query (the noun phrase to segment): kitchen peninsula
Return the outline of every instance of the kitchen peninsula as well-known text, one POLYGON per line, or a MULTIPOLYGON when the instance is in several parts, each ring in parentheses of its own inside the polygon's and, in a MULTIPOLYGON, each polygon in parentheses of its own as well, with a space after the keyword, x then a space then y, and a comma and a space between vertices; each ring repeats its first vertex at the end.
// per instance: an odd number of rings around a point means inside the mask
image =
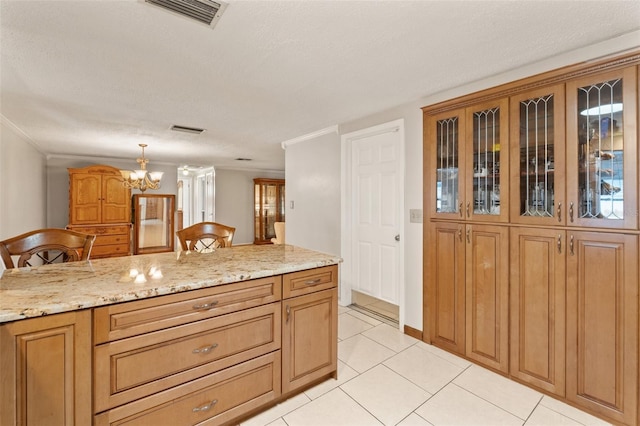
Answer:
POLYGON ((234 422, 289 396, 322 379, 337 376, 337 281, 339 257, 286 245, 260 246, 249 245, 218 249, 210 253, 180 252, 112 258, 3 271, 0 286, 0 424, 201 424, 214 425, 234 422))

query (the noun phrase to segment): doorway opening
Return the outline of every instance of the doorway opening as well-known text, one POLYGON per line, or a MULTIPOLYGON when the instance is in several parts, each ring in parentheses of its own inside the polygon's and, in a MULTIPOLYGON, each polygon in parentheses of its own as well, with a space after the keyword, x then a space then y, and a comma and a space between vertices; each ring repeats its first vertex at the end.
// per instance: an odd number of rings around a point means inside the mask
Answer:
POLYGON ((340 304, 352 307, 366 314, 379 316, 380 320, 391 323, 402 330, 404 325, 404 120, 396 120, 385 124, 342 135, 342 201, 344 206, 342 224, 342 252, 344 261, 341 270, 340 304))
POLYGON ((177 217, 176 230, 179 230, 200 222, 207 221, 215 221, 215 171, 213 167, 181 166, 178 170, 178 195, 176 201, 176 209, 178 213, 177 217))
POLYGON ((352 289, 352 303, 350 307, 355 310, 375 318, 390 325, 398 326, 399 322, 399 305, 394 304, 368 295, 352 289))

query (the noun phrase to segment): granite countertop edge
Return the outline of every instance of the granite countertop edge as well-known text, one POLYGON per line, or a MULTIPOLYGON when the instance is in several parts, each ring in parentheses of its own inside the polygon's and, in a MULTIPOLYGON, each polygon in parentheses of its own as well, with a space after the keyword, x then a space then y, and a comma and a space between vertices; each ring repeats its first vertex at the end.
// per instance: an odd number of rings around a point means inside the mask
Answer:
POLYGON ((0 324, 27 319, 161 296, 294 272, 342 263, 340 257, 292 246, 237 246, 207 254, 180 252, 133 256, 70 263, 4 271, 0 281, 0 324), (133 271, 143 271, 138 274, 144 277, 144 282, 136 283, 133 271), (157 278, 153 273, 159 270, 161 274, 157 278))

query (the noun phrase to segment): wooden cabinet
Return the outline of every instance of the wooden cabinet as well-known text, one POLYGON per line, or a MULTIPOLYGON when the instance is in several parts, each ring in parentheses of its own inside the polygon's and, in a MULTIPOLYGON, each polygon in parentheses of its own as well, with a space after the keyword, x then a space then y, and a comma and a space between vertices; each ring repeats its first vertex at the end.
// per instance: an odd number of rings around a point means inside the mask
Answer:
POLYGON ((459 354, 464 355, 465 351, 465 260, 464 223, 432 222, 429 226, 430 241, 426 248, 428 255, 425 273, 427 277, 426 296, 426 321, 430 342, 435 345, 459 354))
MULTIPOLYGON (((149 404, 161 406, 171 400, 170 395, 175 395, 175 388, 200 389, 187 384, 206 376, 215 382, 216 372, 280 349, 281 343, 281 276, 275 276, 159 298, 97 308, 94 317, 95 340, 97 344, 94 350, 94 409, 96 414, 111 411, 98 417, 120 419, 122 413, 137 412, 138 408, 146 410, 149 404), (121 406, 129 408, 115 409, 121 406)), ((278 386, 270 390, 274 399, 280 394, 280 378, 278 374, 278 386)), ((223 403, 210 410, 210 416, 219 415, 223 403)), ((192 412, 190 408, 182 414, 186 416, 192 412)), ((206 379, 201 382, 209 386, 210 380, 206 379)))
POLYGON ((467 357, 486 366, 506 373, 508 371, 509 343, 508 326, 508 303, 509 243, 508 228, 501 226, 468 224, 466 232, 466 274, 465 278, 466 304, 466 346, 465 350, 467 357))
POLYGON ((97 165, 79 169, 69 169, 70 183, 70 192, 69 222, 71 225, 98 224, 129 223, 131 218, 130 189, 124 187, 122 177, 118 169, 103 165, 97 165))
POLYGON ((428 209, 431 217, 444 219, 504 222, 508 220, 508 205, 506 197, 509 193, 508 98, 486 102, 461 109, 456 109, 426 116, 426 141, 425 152, 429 151, 427 171, 430 184, 427 191, 428 209))
POLYGON ((329 374, 335 375, 337 366, 337 266, 327 267, 284 275, 283 286, 284 299, 282 306, 283 329, 282 348, 282 393, 292 392, 329 374), (288 294, 295 297, 286 298, 288 294))
POLYGON ((624 424, 638 424, 638 303, 638 226, 638 86, 640 55, 637 51, 621 57, 561 69, 424 108, 424 209, 428 216, 424 229, 425 333, 431 343, 499 371, 611 421, 624 424))
POLYGON ((0 369, 2 376, 0 383, 0 425, 89 425, 92 420, 91 405, 91 312, 87 310, 53 315, 0 325, 0 369))
POLYGON ((93 259, 117 256, 125 256, 130 254, 131 224, 116 224, 112 225, 83 225, 79 226, 73 225, 68 225, 67 228, 78 232, 97 235, 92 249, 90 258, 93 259))
POLYGON ((554 226, 565 225, 567 206, 566 200, 565 143, 565 93, 564 84, 561 84, 527 91, 521 94, 511 97, 510 102, 512 124, 511 129, 511 180, 512 184, 510 198, 511 222, 520 224, 554 226))
POLYGON ((638 392, 638 237, 633 235, 587 232, 573 232, 570 237, 567 265, 567 302, 566 306, 567 330, 567 399, 602 416, 624 424, 637 424, 638 392))
POLYGON ((254 220, 255 244, 271 244, 271 238, 275 238, 274 222, 285 222, 285 180, 281 179, 272 179, 258 178, 254 180, 254 220))
POLYGON ((510 283, 510 374, 519 380, 559 396, 565 396, 565 332, 566 254, 567 248, 564 230, 520 227, 511 228, 510 241, 511 254, 510 283))
POLYGON ((428 293, 430 300, 428 312, 429 329, 431 343, 468 357, 484 365, 502 371, 508 370, 508 228, 500 226, 441 222, 431 223, 432 244, 429 248, 428 293))
POLYGON ((91 258, 96 258, 129 255, 131 251, 130 235, 131 225, 131 190, 125 187, 119 169, 104 165, 96 165, 83 168, 69 169, 69 224, 66 228, 78 231, 96 235, 96 240, 92 251, 91 258))
POLYGON ((262 407, 272 404, 311 383, 337 374, 337 297, 338 267, 334 265, 176 294, 101 307, 94 309, 94 421, 96 425, 128 424, 135 421, 144 424, 226 424, 262 407))
POLYGON ((572 226, 618 229, 638 229, 638 199, 637 172, 638 164, 637 89, 637 66, 616 70, 567 81, 567 198, 569 205, 567 223, 572 226))

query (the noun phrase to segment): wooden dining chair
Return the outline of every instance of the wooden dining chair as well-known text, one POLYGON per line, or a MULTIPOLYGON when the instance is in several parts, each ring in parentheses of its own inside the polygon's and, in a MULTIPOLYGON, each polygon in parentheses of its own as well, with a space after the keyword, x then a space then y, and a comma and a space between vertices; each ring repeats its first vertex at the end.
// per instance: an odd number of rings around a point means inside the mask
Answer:
POLYGON ((219 247, 231 247, 235 229, 236 228, 213 222, 201 222, 175 232, 181 244, 182 250, 199 251, 199 252, 210 251, 219 247))
POLYGON ((95 240, 96 236, 59 228, 48 228, 33 231, 10 238, 0 242, 0 256, 7 270, 15 267, 12 256, 18 256, 17 267, 34 266, 55 263, 88 260, 95 240))

